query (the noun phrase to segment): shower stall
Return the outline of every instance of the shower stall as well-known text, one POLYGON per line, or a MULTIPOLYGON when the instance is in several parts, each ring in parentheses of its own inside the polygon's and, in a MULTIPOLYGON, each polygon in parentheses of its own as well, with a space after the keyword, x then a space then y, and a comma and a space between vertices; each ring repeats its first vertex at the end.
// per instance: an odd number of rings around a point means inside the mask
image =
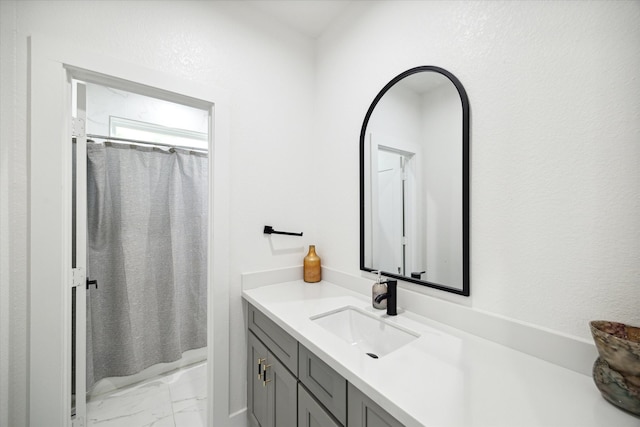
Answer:
POLYGON ((86 266, 87 271, 86 312, 86 361, 87 425, 111 426, 110 419, 126 420, 129 426, 143 425, 167 418, 179 420, 181 411, 188 410, 192 417, 188 425, 194 425, 193 414, 204 424, 205 416, 202 400, 206 398, 207 295, 208 152, 208 117, 206 111, 104 86, 87 83, 86 130, 86 266), (177 405, 170 392, 167 407, 159 409, 159 387, 164 384, 169 392, 170 381, 179 381, 183 397, 187 378, 194 387, 190 395, 198 409, 177 405), (143 399, 150 401, 147 415, 139 404, 122 405, 123 397, 139 398, 145 387, 153 392, 143 399), (108 413, 100 413, 114 397, 118 401, 108 413))

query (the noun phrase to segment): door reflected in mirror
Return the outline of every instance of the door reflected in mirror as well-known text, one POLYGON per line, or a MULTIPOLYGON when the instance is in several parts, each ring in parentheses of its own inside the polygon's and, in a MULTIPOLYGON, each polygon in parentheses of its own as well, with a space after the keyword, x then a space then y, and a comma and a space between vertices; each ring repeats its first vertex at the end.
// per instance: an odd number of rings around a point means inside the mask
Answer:
POLYGON ((381 270, 384 275, 464 295, 469 295, 469 108, 466 94, 460 82, 450 73, 438 67, 425 66, 415 68, 402 73, 386 85, 375 98, 365 117, 360 136, 361 240, 361 271, 381 270))

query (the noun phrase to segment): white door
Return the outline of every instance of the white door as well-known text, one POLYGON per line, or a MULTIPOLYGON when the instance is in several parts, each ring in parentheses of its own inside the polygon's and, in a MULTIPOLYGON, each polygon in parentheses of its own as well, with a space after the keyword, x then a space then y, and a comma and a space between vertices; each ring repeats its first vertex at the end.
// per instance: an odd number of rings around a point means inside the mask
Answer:
POLYGON ((77 110, 72 122, 73 135, 75 139, 75 161, 73 210, 74 226, 72 230, 73 236, 73 254, 72 258, 73 278, 72 292, 75 300, 74 334, 72 338, 74 350, 72 374, 74 381, 72 388, 72 406, 71 411, 72 423, 73 427, 84 427, 86 423, 86 304, 87 274, 87 166, 86 111, 86 86, 79 82, 74 82, 77 110))
POLYGON ((379 270, 397 274, 404 274, 404 188, 403 184, 404 176, 404 156, 396 152, 386 150, 381 148, 378 152, 378 230, 379 241, 375 247, 378 252, 379 264, 375 264, 379 270))

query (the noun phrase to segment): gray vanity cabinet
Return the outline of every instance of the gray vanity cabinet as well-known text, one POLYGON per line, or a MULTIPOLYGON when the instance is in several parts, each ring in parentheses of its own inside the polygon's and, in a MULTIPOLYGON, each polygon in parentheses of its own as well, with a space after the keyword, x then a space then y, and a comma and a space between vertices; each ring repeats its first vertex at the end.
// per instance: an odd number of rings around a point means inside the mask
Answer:
POLYGON ((247 373, 248 383, 248 408, 250 424, 254 427, 297 427, 297 380, 298 358, 298 342, 270 319, 254 307, 249 304, 248 319, 248 369, 247 373))
POLYGON ((248 345, 248 407, 250 424, 255 427, 297 427, 297 380, 274 355, 253 333, 249 332, 248 345))
POLYGON ((403 427, 399 422, 361 392, 312 352, 301 344, 273 321, 253 306, 248 303, 248 368, 247 373, 248 385, 248 414, 250 427, 403 427))
POLYGON ((403 425, 373 401, 351 384, 348 384, 348 427, 403 427, 403 425))

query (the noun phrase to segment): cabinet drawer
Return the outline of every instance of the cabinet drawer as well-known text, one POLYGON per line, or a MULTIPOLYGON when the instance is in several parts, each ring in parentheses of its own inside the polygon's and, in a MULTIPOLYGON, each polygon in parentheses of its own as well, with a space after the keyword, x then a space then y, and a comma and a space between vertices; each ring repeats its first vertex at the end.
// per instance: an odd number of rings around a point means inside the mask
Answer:
POLYGON ((298 383, 298 427, 340 427, 340 424, 337 423, 307 391, 304 386, 298 383))
POLYGON ((351 384, 348 384, 348 390, 349 410, 348 423, 349 427, 405 427, 397 420, 388 413, 372 400, 351 384))
POLYGON ((307 388, 327 409, 341 424, 346 425, 346 405, 347 383, 345 379, 302 345, 299 345, 299 364, 298 375, 299 379, 307 388))
POLYGON ((270 319, 250 304, 248 306, 248 327, 269 349, 294 375, 297 375, 298 363, 298 345, 297 341, 270 319))

